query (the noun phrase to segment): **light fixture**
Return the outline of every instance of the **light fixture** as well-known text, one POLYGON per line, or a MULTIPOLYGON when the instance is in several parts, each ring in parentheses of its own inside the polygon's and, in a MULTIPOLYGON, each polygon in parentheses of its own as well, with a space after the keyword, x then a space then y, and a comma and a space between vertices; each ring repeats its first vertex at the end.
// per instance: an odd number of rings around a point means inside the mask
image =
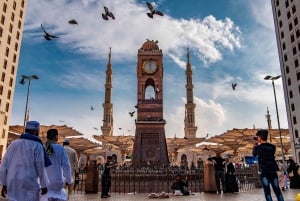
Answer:
POLYGON ((32 79, 36 80, 40 78, 36 75, 31 75, 29 76, 25 75, 21 75, 21 80, 18 82, 23 85, 27 82, 24 80, 28 80, 27 92, 26 99, 25 113, 24 117, 23 128, 23 132, 25 132, 25 127, 27 119, 28 107, 29 96, 30 90, 30 84, 32 79))
POLYGON ((277 118, 278 128, 280 141, 282 157, 283 164, 285 165, 284 150, 283 146, 281 130, 280 125, 279 115, 277 103, 276 91, 275 89, 274 80, 280 79, 281 75, 275 76, 266 75, 268 76, 265 76, 264 80, 271 80, 272 82, 273 89, 274 95, 275 103, 277 118))

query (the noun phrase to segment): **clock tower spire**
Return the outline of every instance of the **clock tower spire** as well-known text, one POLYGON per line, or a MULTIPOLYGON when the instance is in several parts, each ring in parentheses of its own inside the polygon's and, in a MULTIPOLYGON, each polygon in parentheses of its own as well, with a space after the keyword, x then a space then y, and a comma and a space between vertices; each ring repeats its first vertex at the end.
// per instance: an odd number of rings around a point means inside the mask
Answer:
POLYGON ((109 58, 107 66, 106 74, 105 93, 105 99, 103 105, 103 125, 101 126, 102 134, 102 135, 107 136, 112 136, 113 132, 113 105, 111 101, 112 97, 112 74, 111 55, 111 47, 109 53, 109 58))
POLYGON ((186 73, 185 71, 186 77, 186 98, 187 102, 185 105, 185 112, 184 123, 185 127, 184 129, 186 138, 195 138, 196 136, 197 127, 195 125, 195 107, 193 95, 193 89, 192 74, 192 70, 190 62, 189 48, 187 48, 187 58, 186 73))
POLYGON ((134 166, 169 165, 168 155, 165 134, 165 126, 166 122, 163 117, 163 61, 162 63, 163 56, 162 51, 157 44, 159 42, 147 40, 138 51, 137 74, 137 118, 135 121, 136 128, 133 155, 133 160, 132 162, 134 166))

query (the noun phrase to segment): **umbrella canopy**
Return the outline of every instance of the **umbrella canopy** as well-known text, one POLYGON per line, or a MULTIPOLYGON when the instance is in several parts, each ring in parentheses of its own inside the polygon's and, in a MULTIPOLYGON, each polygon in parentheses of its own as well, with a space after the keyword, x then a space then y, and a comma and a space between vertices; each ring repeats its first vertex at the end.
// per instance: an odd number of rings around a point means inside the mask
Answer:
POLYGON ((103 142, 103 143, 107 143, 113 146, 114 149, 117 149, 121 151, 126 151, 133 150, 134 139, 135 137, 130 135, 128 136, 123 136, 125 135, 119 136, 109 136, 97 135, 92 136, 97 140, 103 142))
MULTIPOLYGON (((253 138, 256 134, 259 129, 247 129, 249 128, 240 129, 234 128, 233 130, 229 130, 223 134, 212 137, 207 140, 209 142, 221 144, 225 145, 229 147, 235 152, 252 153, 253 143, 254 145, 254 140, 253 138)), ((268 129, 269 133, 268 141, 274 144, 277 148, 277 150, 281 150, 280 136, 279 131, 278 129, 268 129)), ((281 138, 283 142, 284 153, 287 154, 290 149, 291 146, 289 138, 290 134, 288 129, 282 129, 280 130, 281 134, 281 138)))
POLYGON ((89 149, 88 149, 83 152, 84 153, 89 155, 90 154, 95 154, 96 155, 106 153, 107 150, 106 150, 101 147, 97 147, 89 149))
POLYGON ((193 147, 197 144, 202 142, 206 139, 204 138, 177 138, 176 136, 172 138, 166 138, 166 141, 169 152, 178 151, 181 149, 184 149, 190 147, 192 148, 193 147))
MULTIPOLYGON (((50 129, 57 129, 59 134, 58 137, 58 144, 62 144, 66 137, 67 138, 68 138, 70 142, 70 146, 76 150, 79 153, 83 152, 84 150, 93 148, 101 146, 101 145, 102 144, 93 142, 84 137, 81 133, 71 127, 69 127, 65 125, 60 126, 54 125, 47 126, 45 125, 41 125, 40 128, 40 135, 42 142, 46 142, 47 131, 50 129)), ((8 144, 12 141, 19 138, 20 136, 23 132, 23 126, 18 125, 14 125, 9 127, 8 144)))
POLYGON ((72 136, 74 137, 68 137, 67 139, 69 140, 70 144, 70 146, 76 150, 79 153, 85 152, 87 150, 95 148, 99 147, 98 148, 102 147, 102 146, 99 141, 99 143, 93 142, 90 140, 86 138, 82 137, 76 137, 72 136))
MULTIPOLYGON (((60 126, 54 125, 48 125, 50 126, 45 125, 41 125, 40 128, 40 135, 39 135, 43 142, 47 141, 46 140, 47 135, 47 131, 50 129, 57 129, 59 134, 58 138, 59 136, 58 142, 60 143, 64 142, 63 141, 66 137, 75 136, 84 136, 80 132, 72 128, 65 125, 60 126)), ((9 127, 9 135, 8 140, 9 144, 12 140, 19 138, 19 137, 23 132, 23 124, 22 126, 18 125, 13 125, 9 127)))
POLYGON ((231 150, 231 148, 229 146, 221 144, 216 143, 212 143, 202 142, 204 143, 200 143, 197 147, 190 149, 194 152, 198 154, 196 155, 206 155, 210 156, 215 155, 216 152, 218 152, 222 153, 226 151, 231 150))

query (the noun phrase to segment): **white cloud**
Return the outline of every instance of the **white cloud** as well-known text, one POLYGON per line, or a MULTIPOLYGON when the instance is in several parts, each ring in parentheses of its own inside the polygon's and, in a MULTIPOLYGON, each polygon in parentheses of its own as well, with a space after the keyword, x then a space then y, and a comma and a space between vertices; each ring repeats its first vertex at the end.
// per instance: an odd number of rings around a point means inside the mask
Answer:
MULTIPOLYGON (((197 132, 197 137, 204 137, 207 133, 214 134, 219 134, 224 131, 221 129, 225 120, 225 110, 221 104, 211 99, 206 101, 198 97, 194 97, 194 103, 196 104, 195 113, 195 125, 198 127, 197 132)), ((182 106, 175 107, 172 113, 166 113, 165 118, 167 121, 166 128, 168 137, 172 137, 176 134, 177 137, 184 137, 184 110, 185 112, 184 104, 186 103, 186 99, 182 97, 182 106)))
POLYGON ((185 69, 186 67, 186 61, 181 60, 180 58, 171 53, 169 53, 169 56, 180 68, 185 69))
POLYGON ((216 62, 222 58, 222 50, 227 49, 232 50, 240 47, 240 29, 228 18, 222 20, 218 20, 213 16, 209 16, 203 19, 178 20, 166 15, 162 17, 157 15, 152 19, 148 18, 146 14, 148 8, 143 4, 137 4, 134 0, 122 1, 94 1, 80 0, 76 1, 56 0, 48 1, 30 0, 28 8, 25 28, 28 32, 37 31, 33 35, 38 35, 40 40, 42 33, 40 27, 41 22, 45 26, 46 30, 52 34, 61 36, 56 42, 66 45, 76 50, 99 57, 106 57, 107 48, 112 46, 117 59, 125 58, 136 54, 136 48, 147 38, 155 40, 160 39, 160 48, 164 50, 166 55, 170 54, 177 57, 181 57, 185 52, 186 47, 194 49, 199 58, 205 62, 216 62), (106 21, 101 18, 101 13, 105 4, 116 16, 116 20, 112 20, 106 21), (79 24, 78 26, 70 25, 66 22, 73 18, 77 20, 79 24))
POLYGON ((248 2, 253 15, 257 22, 258 23, 265 27, 269 29, 274 30, 274 22, 272 16, 273 16, 272 11, 271 2, 269 1, 253 0, 248 2))
MULTIPOLYGON (((197 120, 197 124, 199 128, 199 132, 203 134, 213 130, 218 131, 223 124, 225 120, 225 110, 221 104, 215 101, 210 99, 211 100, 206 101, 200 98, 195 97, 194 100, 195 104, 197 105, 196 110, 197 120)), ((220 134, 218 133, 213 133, 216 134, 220 134)))
MULTIPOLYGON (((102 113, 103 93, 105 78, 104 74, 109 47, 112 47, 113 77, 113 92, 112 101, 114 105, 114 120, 115 134, 123 134, 118 128, 122 127, 125 134, 130 130, 134 134, 134 120, 128 114, 136 103, 136 76, 135 71, 137 50, 147 38, 151 40, 159 40, 159 45, 164 55, 164 117, 167 121, 166 130, 168 137, 172 137, 176 133, 178 137, 183 137, 184 131, 184 99, 179 98, 185 96, 185 76, 184 71, 186 64, 186 48, 189 47, 193 60, 191 60, 193 68, 194 93, 196 106, 196 116, 197 136, 201 137, 207 133, 214 134, 219 134, 235 127, 250 127, 255 124, 263 128, 264 114, 268 105, 275 123, 274 106, 274 98, 271 84, 263 80, 263 76, 267 74, 275 74, 279 73, 275 36, 272 27, 269 2, 262 2, 258 0, 248 1, 257 22, 264 26, 251 25, 241 29, 229 18, 217 19, 213 16, 208 16, 202 19, 176 19, 166 15, 162 17, 156 16, 152 20, 145 15, 148 10, 144 4, 139 4, 132 0, 123 1, 117 0, 67 0, 56 0, 48 1, 32 0, 28 2, 25 39, 31 37, 34 43, 44 42, 40 26, 41 22, 49 32, 61 36, 58 40, 49 43, 62 45, 66 49, 83 53, 90 57, 96 57, 101 69, 97 70, 74 68, 72 64, 72 70, 63 74, 57 75, 57 81, 76 90, 89 89, 99 95, 96 100, 85 94, 80 94, 73 100, 71 95, 62 94, 58 101, 42 96, 37 98, 32 93, 33 116, 49 105, 53 106, 51 111, 43 111, 40 121, 53 123, 59 119, 68 119, 72 126, 84 133, 99 134, 93 127, 101 125, 102 113), (101 17, 104 5, 108 6, 110 10, 114 12, 116 20, 104 21, 101 17), (88 109, 91 99, 98 104, 97 113, 90 114, 88 109), (78 26, 69 25, 67 21, 73 18, 79 22, 78 26), (238 83, 237 90, 233 91, 230 86, 233 81, 238 83), (203 63, 211 68, 202 68, 203 63), (268 16, 264 15, 266 9, 268 16), (128 66, 118 65, 122 63, 128 66)), ((278 102, 281 118, 285 117, 283 97, 280 87, 277 87, 278 102)), ((252 17, 247 16, 247 20, 252 17)))
POLYGON ((93 73, 89 73, 85 72, 83 73, 79 71, 70 71, 70 72, 63 74, 57 77, 53 77, 53 79, 57 81, 61 87, 64 87, 77 88, 81 90, 84 89, 91 89, 99 91, 104 91, 104 89, 101 84, 103 82, 104 84, 104 72, 93 73), (99 78, 103 78, 101 80, 101 82, 99 82, 99 78))

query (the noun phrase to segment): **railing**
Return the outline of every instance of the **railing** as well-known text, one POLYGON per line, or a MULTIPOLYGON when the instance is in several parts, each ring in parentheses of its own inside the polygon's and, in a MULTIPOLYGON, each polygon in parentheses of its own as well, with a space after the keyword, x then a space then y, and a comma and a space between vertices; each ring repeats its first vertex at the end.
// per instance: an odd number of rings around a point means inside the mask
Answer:
POLYGON ((163 191, 169 193, 171 185, 175 180, 175 175, 180 174, 183 178, 188 177, 189 189, 194 192, 203 192, 203 173, 198 170, 170 169, 172 168, 145 168, 140 169, 134 168, 135 169, 123 170, 117 170, 113 172, 112 177, 112 182, 111 191, 113 192, 136 193, 134 192, 142 193, 161 192, 163 191))
MULTIPOLYGON (((150 193, 154 192, 158 193, 163 191, 167 193, 171 193, 171 185, 175 180, 175 175, 180 174, 184 179, 186 175, 188 177, 189 189, 193 192, 204 192, 204 174, 203 169, 187 169, 167 167, 161 168, 121 168, 111 171, 112 181, 110 191, 116 193, 150 193)), ((247 168, 245 169, 238 169, 236 176, 239 186, 239 191, 242 192, 252 190, 257 187, 258 179, 257 172, 255 168, 247 168)), ((78 183, 75 188, 75 191, 83 193, 86 191, 86 185, 87 173, 83 171, 79 174, 78 183)), ((98 177, 98 192, 101 192, 101 169, 94 175, 98 177)))
POLYGON ((236 169, 236 176, 239 186, 239 191, 241 192, 245 192, 251 190, 252 190, 255 188, 260 187, 260 185, 258 175, 258 171, 256 166, 252 166, 248 168, 236 169))

